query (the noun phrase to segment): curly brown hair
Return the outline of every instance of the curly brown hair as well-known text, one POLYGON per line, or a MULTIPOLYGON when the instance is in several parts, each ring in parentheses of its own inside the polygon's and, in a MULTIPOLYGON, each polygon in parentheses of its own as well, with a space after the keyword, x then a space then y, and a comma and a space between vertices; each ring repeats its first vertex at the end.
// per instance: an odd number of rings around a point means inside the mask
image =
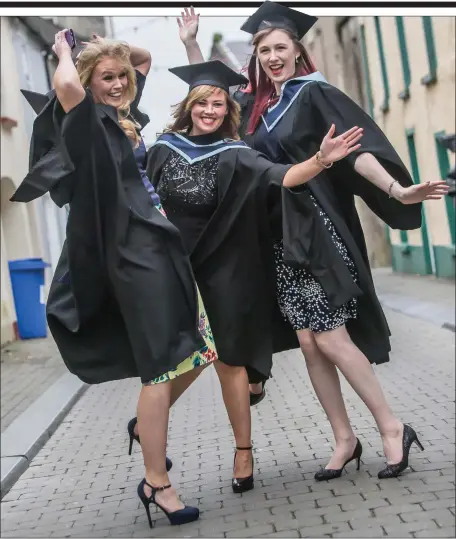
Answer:
MULTIPOLYGON (((194 88, 181 102, 174 106, 172 115, 175 120, 163 132, 169 132, 186 133, 190 131, 192 127, 191 112, 193 106, 199 101, 206 99, 216 91, 221 89, 210 85, 202 85, 194 88)), ((222 90, 227 102, 228 112, 219 130, 224 138, 230 138, 235 140, 239 140, 238 130, 240 122, 240 107, 236 101, 224 90, 222 90)))

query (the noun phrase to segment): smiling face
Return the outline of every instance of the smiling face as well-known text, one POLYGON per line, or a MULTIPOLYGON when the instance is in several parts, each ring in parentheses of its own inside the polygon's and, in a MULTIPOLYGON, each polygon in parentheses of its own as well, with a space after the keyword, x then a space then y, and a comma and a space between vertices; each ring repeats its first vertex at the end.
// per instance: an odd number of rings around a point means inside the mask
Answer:
POLYGON ((90 82, 90 88, 92 92, 95 103, 100 103, 112 106, 118 108, 126 101, 127 97, 128 84, 127 71, 124 65, 116 57, 103 57, 93 70, 90 82))
POLYGON ((275 29, 262 38, 258 43, 256 52, 260 63, 267 76, 274 84, 278 94, 283 83, 294 77, 296 69, 296 58, 299 57, 300 53, 296 45, 287 33, 279 29, 275 29))
POLYGON ((217 87, 211 94, 196 100, 191 109, 191 116, 192 126, 191 135, 201 135, 215 133, 222 125, 228 112, 228 106, 225 92, 217 87))

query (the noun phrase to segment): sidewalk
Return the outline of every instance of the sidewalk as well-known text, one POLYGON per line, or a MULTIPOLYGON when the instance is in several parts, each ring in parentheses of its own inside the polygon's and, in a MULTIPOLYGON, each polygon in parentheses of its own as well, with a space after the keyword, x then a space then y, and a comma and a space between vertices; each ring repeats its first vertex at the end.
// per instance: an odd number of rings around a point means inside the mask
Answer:
POLYGON ((391 268, 379 268, 372 271, 376 288, 379 298, 383 305, 413 317, 420 318, 455 332, 455 280, 438 279, 433 276, 408 275, 393 273, 391 268))
POLYGON ((37 339, 25 341, 18 341, 5 345, 1 350, 1 432, 3 433, 12 422, 31 405, 61 376, 67 371, 53 340, 50 336, 46 339, 37 339))
POLYGON ((86 385, 70 374, 65 366, 52 337, 14 342, 2 347, 1 354, 1 492, 3 496, 27 468, 32 460, 54 432, 60 423, 86 388, 86 385))

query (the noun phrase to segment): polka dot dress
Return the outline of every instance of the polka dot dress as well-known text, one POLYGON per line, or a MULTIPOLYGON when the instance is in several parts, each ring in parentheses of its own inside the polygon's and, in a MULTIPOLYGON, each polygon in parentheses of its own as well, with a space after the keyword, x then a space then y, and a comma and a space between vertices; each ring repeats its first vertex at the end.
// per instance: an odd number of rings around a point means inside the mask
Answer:
MULTIPOLYGON (((344 324, 348 319, 357 317, 357 302, 356 297, 337 309, 331 311, 325 292, 316 278, 304 268, 293 268, 283 263, 283 241, 274 244, 274 253, 276 270, 278 303, 281 311, 284 316, 290 323, 295 331, 302 329, 308 329, 317 333, 334 329, 344 324)), ((311 195, 312 200, 324 222, 340 255, 341 255, 355 282, 358 281, 356 269, 341 238, 327 215, 319 205, 315 198, 311 195)))

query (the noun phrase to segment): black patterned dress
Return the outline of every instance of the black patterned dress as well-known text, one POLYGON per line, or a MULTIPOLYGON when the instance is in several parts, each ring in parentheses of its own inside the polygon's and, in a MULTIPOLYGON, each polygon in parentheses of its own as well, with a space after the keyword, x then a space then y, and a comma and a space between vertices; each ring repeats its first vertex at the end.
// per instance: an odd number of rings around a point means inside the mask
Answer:
POLYGON ((168 218, 179 230, 188 254, 192 252, 199 238, 217 207, 218 199, 217 182, 218 154, 190 165, 182 156, 175 152, 171 152, 163 167, 160 180, 157 186, 157 191, 168 218))
MULTIPOLYGON (((309 329, 316 333, 334 329, 345 324, 349 318, 357 318, 357 302, 356 297, 335 310, 331 310, 326 294, 319 282, 306 268, 294 268, 283 263, 282 222, 281 205, 280 200, 274 200, 272 204, 272 227, 276 240, 273 245, 277 280, 277 299, 281 312, 295 330, 309 329)), ((276 130, 268 133, 261 122, 256 140, 255 149, 265 153, 274 163, 286 162, 280 143, 275 139, 276 130)), ((357 283, 358 277, 355 265, 349 254, 345 245, 330 219, 312 195, 310 196, 325 224, 338 251, 342 257, 352 276, 353 280, 357 283)))

